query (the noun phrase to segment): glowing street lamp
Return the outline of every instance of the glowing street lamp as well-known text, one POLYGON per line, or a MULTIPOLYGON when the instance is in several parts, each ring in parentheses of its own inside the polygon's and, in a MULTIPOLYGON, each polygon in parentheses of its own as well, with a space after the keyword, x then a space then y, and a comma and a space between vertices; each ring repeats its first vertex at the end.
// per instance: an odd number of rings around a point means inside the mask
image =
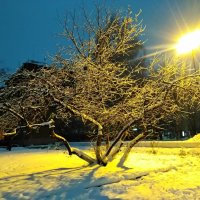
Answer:
POLYGON ((177 53, 180 54, 184 54, 194 51, 194 50, 199 48, 200 46, 200 30, 196 30, 194 31, 189 33, 180 38, 176 46, 177 53))
POLYGON ((176 46, 175 46, 177 53, 177 54, 181 55, 183 54, 192 53, 193 65, 195 72, 196 70, 195 58, 194 51, 199 48, 200 48, 200 30, 198 29, 192 32, 188 33, 180 38, 176 46))

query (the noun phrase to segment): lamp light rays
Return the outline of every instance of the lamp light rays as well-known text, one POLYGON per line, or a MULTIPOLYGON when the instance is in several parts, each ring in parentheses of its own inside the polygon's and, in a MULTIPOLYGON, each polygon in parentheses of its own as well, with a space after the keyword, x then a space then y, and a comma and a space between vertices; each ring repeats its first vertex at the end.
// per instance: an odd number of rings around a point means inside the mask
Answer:
MULTIPOLYGON (((199 0, 184 1, 180 0, 173 0, 175 1, 168 0, 166 6, 166 10, 170 13, 169 20, 163 21, 163 25, 161 31, 157 30, 153 31, 152 32, 157 39, 155 43, 159 44, 160 43, 164 43, 164 45, 159 45, 147 47, 145 48, 146 54, 139 58, 150 58, 156 56, 156 55, 167 54, 166 56, 176 55, 179 56, 186 53, 195 49, 197 50, 200 45, 200 28, 200 23, 199 12, 200 4, 199 0), (194 41, 188 41, 188 35, 185 39, 181 39, 177 45, 177 42, 181 35, 183 35, 186 33, 192 32, 193 29, 195 32, 191 37, 194 41)), ((199 55, 195 54, 195 59, 198 60, 199 55)))
POLYGON ((192 32, 186 34, 180 38, 176 46, 176 50, 178 54, 184 54, 194 51, 194 50, 199 48, 200 46, 200 30, 199 29, 192 32))

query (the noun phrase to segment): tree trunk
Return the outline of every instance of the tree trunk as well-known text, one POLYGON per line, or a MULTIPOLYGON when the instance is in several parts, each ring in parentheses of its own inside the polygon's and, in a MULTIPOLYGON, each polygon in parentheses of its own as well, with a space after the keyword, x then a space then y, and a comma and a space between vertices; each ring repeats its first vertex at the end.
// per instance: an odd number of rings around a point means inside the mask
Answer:
POLYGON ((129 142, 122 157, 121 158, 119 163, 118 166, 123 166, 124 162, 126 161, 131 150, 133 146, 139 142, 140 140, 144 139, 147 135, 146 133, 142 133, 140 134, 135 138, 129 142))
POLYGON ((95 163, 95 159, 94 159, 81 151, 80 150, 75 148, 71 148, 67 140, 63 137, 57 134, 56 134, 53 130, 51 134, 52 136, 53 137, 63 142, 63 143, 67 149, 69 154, 70 155, 74 154, 80 158, 84 160, 90 164, 94 164, 95 163))
POLYGON ((63 107, 72 113, 78 116, 80 116, 84 119, 89 121, 97 126, 98 130, 96 145, 96 150, 95 148, 96 152, 95 150, 96 155, 97 163, 101 165, 106 166, 107 163, 105 162, 104 161, 101 156, 101 151, 102 137, 103 135, 102 130, 103 128, 101 124, 97 121, 91 117, 87 115, 84 113, 80 112, 77 110, 68 105, 67 105, 63 102, 58 99, 53 95, 51 94, 52 98, 53 96, 54 101, 58 103, 63 107))
POLYGON ((118 134, 116 138, 112 144, 108 149, 105 154, 103 158, 104 158, 108 157, 112 150, 115 145, 125 136, 126 132, 126 131, 129 127, 135 123, 140 120, 140 118, 138 119, 134 119, 132 120, 124 126, 118 134))

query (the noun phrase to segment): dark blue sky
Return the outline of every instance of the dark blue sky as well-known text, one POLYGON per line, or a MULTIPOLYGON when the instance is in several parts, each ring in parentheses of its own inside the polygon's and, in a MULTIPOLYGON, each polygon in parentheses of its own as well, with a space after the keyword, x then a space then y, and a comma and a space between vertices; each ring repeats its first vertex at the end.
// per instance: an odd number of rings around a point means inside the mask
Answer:
MULTIPOLYGON (((94 0, 0 0, 0 68, 6 68, 13 71, 23 63, 28 60, 35 60, 43 62, 47 60, 50 55, 54 55, 58 49, 58 45, 62 44, 62 39, 56 36, 57 34, 62 32, 60 21, 67 11, 80 9, 84 2, 86 8, 90 13, 94 8, 94 0)), ((129 5, 136 12, 140 9, 142 9, 141 19, 143 19, 143 24, 146 25, 145 38, 147 40, 145 45, 147 49, 154 47, 152 46, 168 45, 175 42, 177 36, 189 29, 200 27, 200 0, 107 0, 105 4, 113 9, 126 9, 129 5)))

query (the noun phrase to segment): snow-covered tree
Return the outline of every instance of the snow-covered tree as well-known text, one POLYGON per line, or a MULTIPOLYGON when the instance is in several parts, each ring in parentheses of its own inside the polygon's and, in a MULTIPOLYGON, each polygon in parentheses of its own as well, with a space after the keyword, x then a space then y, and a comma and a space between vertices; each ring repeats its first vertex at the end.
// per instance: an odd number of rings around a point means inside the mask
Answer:
POLYGON ((177 114, 182 112, 186 103, 198 102, 199 96, 198 83, 199 85, 199 73, 191 74, 186 74, 186 69, 182 63, 174 58, 164 62, 164 64, 160 64, 159 60, 154 59, 148 68, 143 66, 143 62, 139 62, 130 69, 130 63, 124 58, 128 58, 131 52, 139 50, 138 46, 142 46, 143 42, 139 39, 144 30, 141 24, 138 20, 138 15, 133 15, 129 9, 122 15, 118 13, 114 15, 108 11, 103 12, 98 9, 96 18, 93 17, 94 21, 84 14, 85 22, 82 29, 73 16, 71 24, 66 20, 63 36, 72 43, 69 46, 56 56, 52 65, 36 71, 23 71, 23 77, 29 81, 16 85, 13 91, 18 91, 15 89, 24 88, 23 95, 20 94, 20 104, 14 103, 13 99, 9 104, 2 103, 6 98, 1 99, 2 104, 1 109, 4 113, 4 116, 11 114, 18 119, 15 124, 19 127, 10 134, 15 134, 23 128, 29 131, 37 127, 46 126, 49 128, 49 134, 64 143, 70 155, 74 154, 83 159, 89 163, 96 163, 100 165, 106 165, 119 151, 124 144, 125 152, 121 160, 121 165, 125 161, 131 149, 135 144, 149 135, 154 130, 162 129, 162 123, 175 118, 177 114), (68 120, 70 116, 75 116, 91 127, 91 139, 94 145, 95 158, 90 156, 79 150, 70 146, 66 138, 56 133, 55 120, 58 116, 68 120), (132 130, 135 126, 141 131, 134 134, 132 130), (146 76, 141 77, 141 71, 145 72, 146 76), (129 138, 131 140, 127 143, 123 142, 129 138), (104 141, 106 141, 106 148, 104 148, 104 141), (86 34, 83 36, 82 31, 86 34))

